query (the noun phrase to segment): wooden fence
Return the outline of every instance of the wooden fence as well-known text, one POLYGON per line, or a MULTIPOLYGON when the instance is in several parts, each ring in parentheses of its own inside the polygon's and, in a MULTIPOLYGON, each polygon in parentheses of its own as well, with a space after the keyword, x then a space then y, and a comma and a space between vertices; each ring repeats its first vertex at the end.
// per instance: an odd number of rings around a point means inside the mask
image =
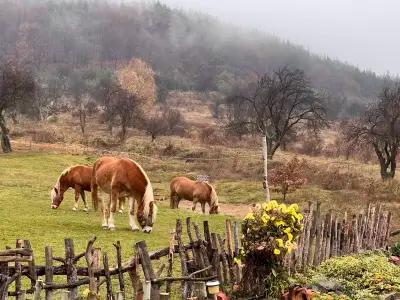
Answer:
POLYGON ((315 205, 309 203, 309 210, 305 213, 303 234, 298 238, 298 248, 290 255, 286 257, 285 263, 290 272, 300 271, 304 270, 310 266, 315 266, 320 264, 325 260, 331 257, 363 252, 363 251, 387 248, 390 231, 390 225, 392 216, 391 212, 384 212, 381 205, 375 206, 369 204, 365 211, 349 216, 347 212, 340 216, 330 212, 323 216, 320 210, 320 202, 315 205))
POLYGON ((137 299, 169 299, 173 282, 182 282, 182 298, 207 299, 205 284, 208 280, 218 279, 221 284, 232 284, 240 281, 240 268, 234 264, 233 257, 239 253, 239 223, 226 220, 226 232, 224 236, 210 232, 208 221, 204 221, 202 233, 198 224, 192 223, 190 218, 186 218, 186 230, 188 243, 184 244, 182 220, 177 220, 176 229, 171 233, 170 246, 154 252, 148 252, 145 240, 134 244, 136 255, 127 262, 122 263, 122 250, 119 242, 115 243, 115 254, 117 265, 111 269, 109 265, 109 256, 94 246, 96 237, 89 241, 84 252, 76 254, 73 239, 65 239, 65 257, 55 257, 51 246, 45 247, 45 258, 46 264, 41 266, 35 264, 35 257, 29 241, 17 240, 15 249, 8 249, 0 252, 0 300, 4 300, 11 296, 18 300, 31 299, 40 300, 44 296, 46 300, 63 299, 79 299, 78 287, 85 285, 89 290, 87 298, 91 300, 98 299, 99 290, 104 286, 105 293, 108 300, 115 300, 132 299, 134 294, 137 299), (179 264, 181 271, 181 276, 174 278, 173 273, 174 256, 179 257, 179 264), (152 261, 165 258, 166 263, 160 263, 159 269, 155 270, 152 261), (65 276, 65 283, 58 283, 54 282, 56 276, 65 276), (23 288, 23 277, 29 278, 30 288, 23 288), (77 266, 80 259, 85 259, 86 267, 77 266), (126 281, 132 285, 129 289, 131 296, 127 294, 126 281), (118 287, 113 286, 113 277, 117 283, 118 287), (11 292, 12 283, 15 289, 11 292))
MULTIPOLYGON (((77 255, 72 239, 65 239, 65 257, 55 257, 51 246, 45 248, 45 265, 35 265, 35 257, 29 241, 17 240, 15 249, 0 250, 0 300, 4 300, 11 296, 18 300, 31 299, 39 300, 43 296, 48 300, 55 300, 56 293, 62 295, 56 299, 79 299, 78 286, 88 286, 87 299, 92 300, 98 299, 99 289, 103 290, 107 300, 141 299, 149 300, 170 299, 172 282, 180 282, 182 286, 181 299, 207 299, 205 283, 216 278, 223 285, 233 285, 239 283, 241 278, 241 267, 234 263, 234 258, 240 252, 239 223, 226 220, 225 235, 211 232, 207 221, 203 221, 202 228, 187 218, 185 225, 181 220, 177 220, 176 227, 171 233, 169 246, 154 252, 149 252, 145 240, 134 244, 135 254, 128 262, 122 262, 122 250, 119 242, 115 243, 116 267, 110 267, 108 253, 102 253, 100 249, 94 246, 96 237, 89 241, 85 250, 77 255), (179 277, 173 276, 174 263, 177 259, 180 271, 179 277), (31 287, 24 289, 22 277, 27 277, 31 287), (58 276, 63 276, 65 283, 58 283, 58 276), (86 265, 78 264, 81 259, 85 260, 86 265), (159 261, 155 270, 154 260, 159 261), (187 237, 184 240, 184 225, 187 237), (132 287, 127 287, 127 282, 132 287)), ((285 258, 285 263, 290 272, 301 271, 308 267, 317 265, 331 257, 387 247, 391 218, 391 213, 383 211, 381 206, 368 206, 365 212, 349 217, 346 212, 341 218, 331 212, 322 216, 319 202, 315 207, 311 205, 305 214, 303 234, 298 238, 298 249, 285 258)))

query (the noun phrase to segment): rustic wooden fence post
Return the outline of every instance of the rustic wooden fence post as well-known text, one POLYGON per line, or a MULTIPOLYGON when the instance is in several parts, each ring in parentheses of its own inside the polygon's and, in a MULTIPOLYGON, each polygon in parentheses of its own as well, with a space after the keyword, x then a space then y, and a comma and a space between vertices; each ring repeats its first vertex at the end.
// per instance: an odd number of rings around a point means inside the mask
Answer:
MULTIPOLYGON (((65 263, 67 276, 67 280, 68 284, 72 284, 76 282, 78 277, 77 276, 77 272, 75 264, 75 257, 74 244, 72 239, 67 238, 66 240, 65 238, 65 263)), ((70 296, 71 300, 72 300, 78 299, 78 291, 77 287, 71 287, 70 289, 69 287, 70 296)))
POLYGON ((113 246, 116 248, 117 256, 117 266, 118 270, 119 290, 119 298, 122 298, 117 300, 125 299, 125 291, 124 278, 122 270, 122 250, 121 246, 120 241, 116 241, 118 242, 113 246))
MULTIPOLYGON (((182 276, 186 276, 189 274, 188 269, 187 260, 182 239, 182 222, 179 218, 176 223, 176 239, 178 246, 178 250, 180 258, 181 264, 181 266, 182 276)), ((188 282, 184 281, 182 283, 182 291, 183 299, 186 299, 190 294, 190 288, 191 288, 188 282)))
POLYGON ((107 300, 115 300, 112 289, 112 284, 109 267, 109 262, 107 253, 104 253, 103 259, 104 269, 104 274, 106 282, 107 298, 107 300))
MULTIPOLYGON (((46 246, 45 251, 45 284, 50 286, 53 282, 53 258, 52 247, 48 246, 46 246)), ((46 300, 52 300, 53 298, 53 293, 52 289, 46 289, 45 294, 45 296, 46 300)))
POLYGON ((142 268, 146 282, 148 282, 144 284, 150 284, 151 288, 151 300, 158 300, 159 298, 159 288, 158 284, 152 284, 152 281, 156 279, 156 278, 151 262, 147 249, 147 246, 145 241, 141 241, 137 243, 136 244, 136 250, 139 257, 142 268))
MULTIPOLYGON (((22 256, 19 254, 16 255, 15 268, 15 274, 17 275, 15 281, 15 290, 16 300, 25 300, 23 299, 22 286, 22 279, 21 281, 22 275, 22 268, 21 263, 19 259, 22 256)), ((16 248, 18 249, 22 248, 23 244, 23 240, 19 239, 17 240, 16 241, 16 248)))

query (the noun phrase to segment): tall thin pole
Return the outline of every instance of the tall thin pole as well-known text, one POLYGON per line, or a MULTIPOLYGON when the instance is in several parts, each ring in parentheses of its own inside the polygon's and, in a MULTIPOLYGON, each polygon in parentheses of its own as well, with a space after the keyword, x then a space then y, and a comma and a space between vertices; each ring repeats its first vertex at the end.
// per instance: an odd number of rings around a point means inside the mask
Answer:
POLYGON ((267 144, 266 137, 264 134, 262 137, 262 150, 263 154, 264 172, 264 178, 263 185, 265 193, 265 198, 266 202, 269 202, 270 200, 270 194, 268 182, 268 149, 267 144))

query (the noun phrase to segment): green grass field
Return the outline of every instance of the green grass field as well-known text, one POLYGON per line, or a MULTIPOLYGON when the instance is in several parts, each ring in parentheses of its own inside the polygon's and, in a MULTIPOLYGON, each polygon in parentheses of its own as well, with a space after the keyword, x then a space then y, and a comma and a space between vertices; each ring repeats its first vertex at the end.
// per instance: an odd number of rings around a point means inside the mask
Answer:
MULTIPOLYGON (((170 233, 175 227, 176 219, 191 216, 193 221, 200 223, 205 219, 209 220, 211 229, 215 232, 223 232, 227 216, 205 216, 183 210, 172 210, 168 208, 168 203, 160 203, 159 215, 151 235, 130 231, 127 212, 118 215, 116 221, 117 230, 113 231, 106 231, 101 228, 101 213, 92 211, 88 213, 81 210, 76 212, 72 211, 73 201, 73 194, 72 190, 66 193, 64 201, 57 210, 51 210, 49 193, 63 169, 74 164, 92 164, 96 157, 75 156, 71 155, 39 153, 14 153, 10 155, 0 155, 0 248, 13 247, 16 239, 29 239, 34 249, 37 263, 41 265, 44 261, 44 248, 48 245, 53 246, 54 256, 64 256, 64 238, 72 238, 75 243, 75 247, 77 254, 86 248, 87 241, 95 235, 98 239, 95 246, 101 247, 103 252, 109 252, 111 264, 115 262, 115 255, 113 243, 119 240, 122 244, 125 262, 133 253, 134 243, 144 239, 151 251, 168 246, 170 233)), ((151 180, 154 170, 148 174, 151 180)), ((157 177, 167 177, 159 173, 157 177)), ((90 205, 90 197, 88 193, 87 198, 90 205)), ((81 202, 80 208, 84 207, 81 202)))

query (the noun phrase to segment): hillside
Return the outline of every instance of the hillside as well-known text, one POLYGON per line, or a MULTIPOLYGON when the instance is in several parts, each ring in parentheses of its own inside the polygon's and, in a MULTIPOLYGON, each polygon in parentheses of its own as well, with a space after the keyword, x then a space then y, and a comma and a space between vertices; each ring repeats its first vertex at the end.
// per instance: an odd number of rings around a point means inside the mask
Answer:
POLYGON ((376 96, 382 86, 384 79, 371 72, 365 72, 344 63, 312 54, 301 47, 260 32, 249 31, 225 25, 215 19, 203 14, 188 13, 173 9, 159 3, 149 4, 138 3, 117 5, 107 1, 62 1, 23 0, 19 1, 0 1, 0 59, 13 54, 30 64, 41 77, 67 76, 72 69, 83 68, 115 68, 119 62, 127 61, 133 57, 139 57, 148 62, 156 72, 160 101, 167 90, 217 91, 227 95, 259 74, 287 65, 303 69, 316 88, 326 90, 329 94, 329 114, 331 118, 341 117, 354 114, 360 111, 365 104, 376 96))

